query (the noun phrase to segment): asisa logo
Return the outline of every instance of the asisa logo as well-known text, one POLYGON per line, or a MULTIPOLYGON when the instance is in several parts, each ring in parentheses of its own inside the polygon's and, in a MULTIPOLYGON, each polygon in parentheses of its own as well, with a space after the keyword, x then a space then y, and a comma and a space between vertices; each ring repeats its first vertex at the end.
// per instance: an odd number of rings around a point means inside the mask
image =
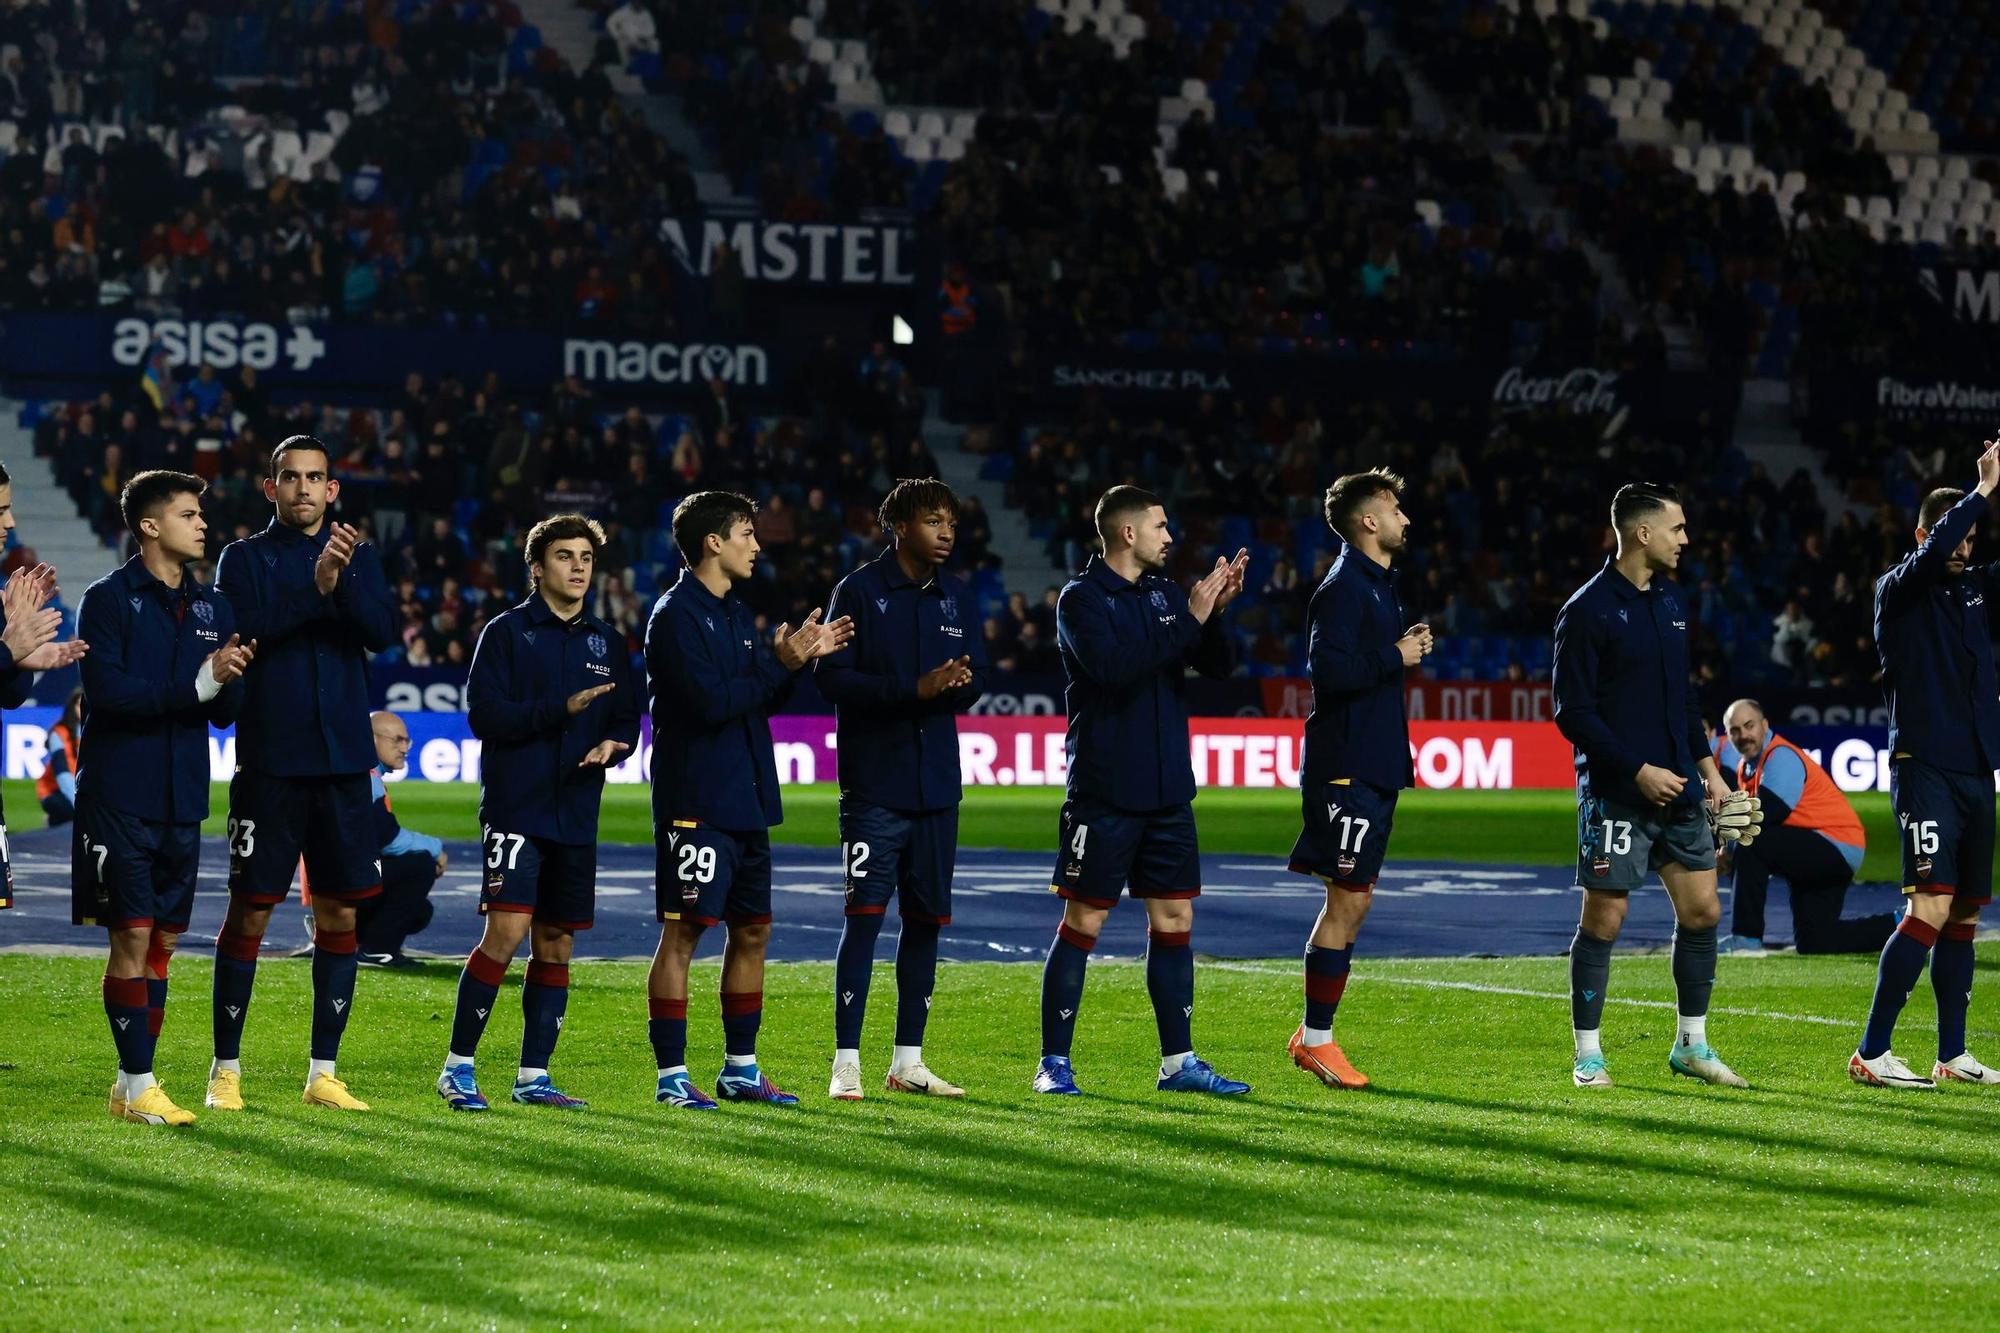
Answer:
POLYGON ((125 318, 113 325, 112 357, 124 366, 142 366, 156 346, 173 366, 208 364, 222 370, 243 366, 262 371, 278 367, 282 355, 287 370, 307 371, 325 357, 329 347, 311 328, 301 325, 276 326, 268 323, 249 323, 164 320, 151 322, 137 318, 125 318))

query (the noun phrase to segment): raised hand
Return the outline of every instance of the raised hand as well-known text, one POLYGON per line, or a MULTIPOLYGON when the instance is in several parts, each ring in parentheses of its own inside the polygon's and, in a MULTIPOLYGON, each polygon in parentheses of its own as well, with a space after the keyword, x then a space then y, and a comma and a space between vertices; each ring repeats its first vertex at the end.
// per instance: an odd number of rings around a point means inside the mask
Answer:
POLYGON ((56 580, 54 568, 44 563, 30 568, 18 569, 8 578, 0 595, 0 609, 10 621, 19 615, 25 615, 40 610, 52 600, 56 592, 56 580))
POLYGON ((963 656, 946 662, 919 677, 917 684, 918 700, 930 701, 942 693, 968 685, 972 679, 969 656, 963 656))
POLYGON ((1228 576, 1214 603, 1215 610, 1223 608, 1236 598, 1243 591, 1249 558, 1247 547, 1238 551, 1234 558, 1225 562, 1218 557, 1218 565, 1226 568, 1228 576))
POLYGON ((1976 489, 1982 494, 1990 497, 2000 485, 2000 440, 1982 442, 1985 447, 1978 460, 1978 483, 1976 489))
POLYGON ((207 657, 207 664, 212 676, 218 684, 225 685, 243 675, 254 656, 254 642, 247 644, 242 643, 239 635, 232 634, 231 638, 207 657))
POLYGON ((631 748, 628 743, 607 739, 592 748, 578 764, 578 768, 606 767, 617 761, 617 756, 631 748))
POLYGON ((0 632, 0 643, 6 647, 17 665, 25 667, 30 656, 55 639, 61 628, 62 614, 57 608, 50 607, 23 611, 17 614, 10 612, 4 630, 0 632))
POLYGON ((352 526, 336 522, 331 525, 328 540, 315 564, 315 585, 322 595, 330 595, 337 585, 340 577, 351 561, 355 550, 362 542, 360 530, 352 526))
POLYGON ((1433 650, 1434 642, 1431 630, 1427 624, 1420 623, 1409 628, 1396 644, 1402 657, 1402 663, 1407 668, 1415 666, 1433 650))
POLYGON ((40 672, 59 669, 80 660, 88 650, 87 642, 78 640, 48 642, 25 656, 15 658, 16 665, 19 669, 40 672))
POLYGON ((597 699, 615 689, 615 683, 607 683, 581 690, 568 697, 565 704, 567 715, 572 716, 580 714, 597 699))
POLYGON ((851 640, 853 632, 853 618, 844 616, 837 620, 821 623, 822 610, 816 607, 794 631, 781 623, 773 638, 773 648, 780 661, 788 670, 797 671, 810 661, 838 651, 851 640))
POLYGON ((1196 621, 1205 624, 1228 583, 1232 566, 1219 557, 1214 567, 1190 588, 1188 596, 1190 612, 1196 621))

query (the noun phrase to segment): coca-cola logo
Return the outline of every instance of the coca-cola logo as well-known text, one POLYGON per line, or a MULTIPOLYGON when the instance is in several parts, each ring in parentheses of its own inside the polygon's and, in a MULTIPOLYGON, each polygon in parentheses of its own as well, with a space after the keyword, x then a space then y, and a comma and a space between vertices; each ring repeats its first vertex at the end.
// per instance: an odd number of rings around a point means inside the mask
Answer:
POLYGON ((1576 414, 1611 414, 1623 409, 1618 373, 1589 367, 1575 368, 1560 376, 1529 376, 1518 367, 1509 367, 1496 382, 1492 400, 1502 411, 1512 412, 1556 405, 1576 414))

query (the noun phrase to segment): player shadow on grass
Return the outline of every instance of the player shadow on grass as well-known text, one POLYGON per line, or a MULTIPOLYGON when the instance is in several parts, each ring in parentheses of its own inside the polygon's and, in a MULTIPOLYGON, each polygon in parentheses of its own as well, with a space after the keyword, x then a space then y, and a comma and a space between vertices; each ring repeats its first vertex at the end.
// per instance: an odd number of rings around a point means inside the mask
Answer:
MULTIPOLYGON (((311 1210, 303 1201, 321 1197, 328 1186, 323 1166, 305 1171, 299 1155, 278 1156, 278 1163, 297 1172, 300 1191, 245 1187, 232 1192, 227 1207, 242 1231, 226 1234, 216 1223, 221 1206, 212 1194, 189 1188, 184 1171, 163 1175, 151 1159, 108 1158, 39 1146, 0 1144, 0 1154, 15 1153, 67 1166, 75 1183, 42 1181, 36 1193, 87 1216, 101 1217, 111 1199, 144 1205, 147 1225, 162 1234, 198 1237, 203 1244, 238 1254, 245 1268, 292 1288, 302 1280, 317 1283, 325 1290, 351 1292, 356 1285, 372 1286, 381 1299, 452 1310, 485 1322, 498 1308, 557 1325, 576 1319, 574 1296, 483 1282, 474 1267, 438 1254, 433 1265, 410 1264, 410 1230, 381 1228, 381 1262, 356 1261, 356 1216, 350 1212, 311 1210), (449 1263, 448 1281, 438 1268, 449 1263)), ((240 1276, 237 1302, 257 1303, 240 1292, 240 1276)), ((226 1145, 238 1151, 247 1146, 239 1141, 226 1145)))
MULTIPOLYGON (((1529 1116, 1554 1114, 1566 1122, 1579 1121, 1611 1130, 1643 1130, 1679 1141, 1691 1134, 1753 1146, 1863 1158, 1893 1168, 1908 1163, 1904 1150, 1862 1146, 1847 1138, 1830 1139, 1754 1130, 1707 1120, 1655 1115, 1631 1109, 1627 1099, 1615 1109, 1592 1110, 1567 1102, 1539 1105, 1468 1097, 1444 1093, 1377 1086, 1370 1090, 1379 1099, 1529 1116)), ((1576 1099, 1639 1095, 1714 1105, 1718 1095, 1706 1088, 1693 1086, 1645 1087, 1622 1085, 1612 1093, 1578 1092, 1576 1099)), ((1874 1115, 1878 1108, 1932 1129, 1963 1130, 1964 1120, 1926 1116, 1906 1098, 1893 1102, 1876 1093, 1868 1114, 1874 1115)), ((1763 1104, 1782 1099, 1821 1111, 1850 1109, 1852 1102, 1830 1106, 1824 1094, 1804 1094, 1776 1089, 1754 1090, 1763 1104)), ((1828 1188, 1815 1178, 1814 1189, 1824 1191, 1828 1188)), ((1744 1093, 1733 1090, 1723 1095, 1740 1098, 1744 1093)))

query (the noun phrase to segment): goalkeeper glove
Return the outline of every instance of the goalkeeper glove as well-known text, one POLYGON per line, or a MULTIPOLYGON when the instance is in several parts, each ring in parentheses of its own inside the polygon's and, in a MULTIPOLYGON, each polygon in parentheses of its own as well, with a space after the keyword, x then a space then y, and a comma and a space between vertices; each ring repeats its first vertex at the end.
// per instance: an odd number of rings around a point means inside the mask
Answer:
POLYGON ((1718 802, 1708 805, 1709 819, 1713 833, 1721 840, 1747 846, 1753 842, 1762 830, 1763 816, 1760 798, 1742 791, 1731 791, 1718 802))

